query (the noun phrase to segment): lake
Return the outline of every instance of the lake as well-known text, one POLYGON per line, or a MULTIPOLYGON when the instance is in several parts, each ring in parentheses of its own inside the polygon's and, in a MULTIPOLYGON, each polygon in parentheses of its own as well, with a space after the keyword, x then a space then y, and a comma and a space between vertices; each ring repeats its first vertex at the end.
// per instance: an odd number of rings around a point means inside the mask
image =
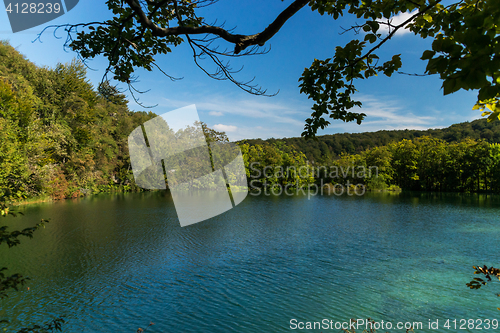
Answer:
MULTIPOLYGON (((116 195, 99 195, 88 198, 20 207, 25 216, 1 220, 13 229, 31 226, 41 218, 50 218, 51 222, 35 233, 34 239, 22 239, 22 244, 11 249, 1 245, 0 261, 12 274, 18 272, 32 278, 22 290, 1 301, 2 316, 12 320, 7 333, 21 327, 19 323, 38 323, 60 316, 65 316, 64 332, 133 332, 154 323, 146 332, 341 332, 333 327, 313 330, 297 329, 308 322, 347 322, 352 318, 372 318, 378 322, 423 322, 423 328, 418 332, 458 331, 461 319, 500 319, 499 281, 494 282, 478 290, 471 290, 464 285, 474 277, 472 265, 484 264, 500 266, 500 196, 418 193, 368 193, 363 196, 256 196, 249 195, 238 207, 207 221, 181 228, 170 195, 166 192, 116 195), (456 320, 457 328, 444 328, 447 319, 456 320), (438 321, 439 330, 428 329, 429 321, 438 321)), ((484 324, 482 330, 464 328, 460 331, 485 331, 484 324)))

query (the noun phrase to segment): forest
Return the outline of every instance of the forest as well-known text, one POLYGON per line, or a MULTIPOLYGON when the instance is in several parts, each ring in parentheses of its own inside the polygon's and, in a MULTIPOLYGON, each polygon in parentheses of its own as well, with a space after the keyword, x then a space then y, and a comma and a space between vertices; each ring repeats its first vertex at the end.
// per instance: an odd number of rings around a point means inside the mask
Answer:
MULTIPOLYGON (((0 165, 0 196, 10 200, 22 200, 32 198, 49 198, 56 199, 71 198, 103 192, 141 190, 134 183, 127 144, 128 135, 138 126, 157 115, 151 112, 133 112, 128 109, 126 96, 109 84, 103 84, 96 88, 87 80, 85 66, 76 60, 68 64, 60 64, 54 68, 38 67, 26 59, 6 42, 0 42, 0 165)), ((385 189, 393 186, 411 190, 477 192, 500 192, 500 145, 500 122, 490 122, 482 119, 441 129, 425 130, 380 131, 371 133, 323 135, 316 139, 294 138, 259 140, 245 140, 238 143, 242 151, 247 170, 247 178, 252 187, 266 187, 280 185, 306 188, 313 184, 339 183, 364 184, 369 189, 385 189), (358 174, 362 168, 371 171, 358 174), (297 172, 301 166, 305 173, 297 172)), ((205 127, 207 140, 227 141, 225 134, 205 127)))
POLYGON ((96 90, 86 78, 86 71, 84 66, 76 60, 69 64, 61 64, 52 69, 38 67, 27 60, 6 42, 0 42, 0 140, 2 144, 0 148, 0 195, 13 199, 17 198, 48 197, 59 199, 80 196, 89 193, 96 193, 114 188, 128 191, 133 185, 133 177, 131 173, 127 144, 127 137, 134 128, 155 115, 151 113, 129 111, 125 97, 110 86, 102 86, 96 90))
POLYGON ((364 185, 369 190, 403 189, 417 191, 476 192, 500 192, 500 144, 468 138, 449 143, 444 140, 427 136, 423 136, 413 140, 404 139, 400 141, 394 141, 387 145, 368 149, 358 154, 341 153, 341 155, 324 163, 310 163, 304 154, 279 141, 272 144, 259 144, 252 146, 245 142, 242 147, 247 168, 247 176, 251 188, 283 186, 304 187, 314 184, 322 186, 329 184, 338 184, 344 187, 359 185, 364 185))
POLYGON ((479 119, 471 122, 465 122, 451 125, 450 127, 439 129, 417 130, 383 130, 375 132, 353 133, 343 133, 328 135, 318 136, 317 140, 313 140, 300 137, 277 139, 272 138, 267 140, 257 139, 242 141, 250 145, 261 144, 265 142, 272 144, 280 142, 286 145, 294 146, 298 150, 304 153, 310 162, 323 163, 339 156, 344 153, 353 154, 359 153, 372 148, 387 145, 390 143, 400 141, 404 139, 411 140, 426 136, 438 139, 442 139, 448 143, 461 141, 468 138, 476 140, 484 140, 490 143, 500 143, 500 122, 497 121, 489 122, 485 119, 479 119))

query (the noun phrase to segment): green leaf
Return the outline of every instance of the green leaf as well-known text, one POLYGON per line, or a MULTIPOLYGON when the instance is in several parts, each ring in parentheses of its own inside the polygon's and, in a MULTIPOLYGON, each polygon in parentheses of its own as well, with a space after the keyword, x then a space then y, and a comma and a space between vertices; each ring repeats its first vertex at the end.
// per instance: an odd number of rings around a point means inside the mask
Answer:
POLYGON ((372 43, 376 42, 377 38, 375 35, 376 34, 371 33, 369 34, 367 34, 364 39, 366 41, 370 41, 368 42, 372 43))
POLYGON ((430 50, 426 50, 425 52, 424 50, 422 57, 419 59, 423 60, 427 60, 432 58, 436 53, 435 51, 430 50))
POLYGON ((446 79, 443 83, 442 87, 444 91, 444 95, 447 95, 455 92, 461 87, 457 87, 456 83, 456 79, 446 79))
POLYGON ((384 18, 389 19, 391 17, 392 11, 390 7, 388 5, 387 7, 383 9, 383 14, 384 18))

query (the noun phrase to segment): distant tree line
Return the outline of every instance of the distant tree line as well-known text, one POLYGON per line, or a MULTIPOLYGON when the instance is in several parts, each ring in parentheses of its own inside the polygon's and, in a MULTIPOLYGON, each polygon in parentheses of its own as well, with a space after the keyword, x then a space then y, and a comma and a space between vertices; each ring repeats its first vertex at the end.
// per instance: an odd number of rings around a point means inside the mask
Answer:
POLYGON ((443 140, 449 143, 461 141, 467 138, 478 140, 484 140, 490 143, 500 143, 500 122, 497 121, 489 122, 485 119, 474 120, 476 121, 455 124, 449 127, 441 129, 417 130, 383 130, 375 132, 355 133, 344 133, 329 135, 318 136, 316 140, 300 137, 277 139, 272 138, 267 140, 257 139, 243 140, 242 143, 248 143, 250 146, 267 142, 268 144, 280 143, 288 146, 292 146, 297 150, 305 154, 307 158, 310 162, 320 163, 327 162, 334 158, 338 158, 342 154, 356 154, 375 147, 385 146, 391 143, 400 141, 404 139, 409 140, 414 140, 426 136, 443 140))
POLYGON ((312 184, 321 185, 329 184, 354 185, 363 185, 372 190, 395 188, 418 191, 483 192, 500 192, 500 144, 468 138, 455 142, 448 142, 444 140, 427 136, 423 136, 413 140, 406 139, 383 146, 371 148, 356 154, 341 153, 337 158, 325 159, 320 163, 310 163, 304 153, 299 151, 279 140, 272 143, 264 143, 252 145, 245 143, 240 144, 246 164, 249 183, 250 187, 263 186, 280 186, 287 185, 306 188, 312 184))
POLYGON ((476 140, 468 138, 457 142, 449 143, 441 139, 425 136, 412 140, 404 139, 385 146, 372 148, 358 154, 342 154, 339 158, 332 160, 331 165, 335 166, 344 171, 350 167, 355 172, 346 172, 333 178, 324 173, 320 176, 324 181, 341 182, 347 182, 366 185, 370 189, 385 189, 392 186, 396 186, 406 190, 425 191, 476 192, 500 192, 500 143, 489 143, 484 140, 476 140), (363 173, 363 169, 368 171, 363 173))

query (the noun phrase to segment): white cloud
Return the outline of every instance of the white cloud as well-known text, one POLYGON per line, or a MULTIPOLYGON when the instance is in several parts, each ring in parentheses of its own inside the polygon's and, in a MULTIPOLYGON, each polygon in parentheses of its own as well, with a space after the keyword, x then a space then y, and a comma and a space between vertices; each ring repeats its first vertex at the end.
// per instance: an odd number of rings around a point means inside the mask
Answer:
POLYGON ((429 116, 418 116, 408 110, 404 105, 404 101, 386 98, 382 99, 381 98, 367 95, 357 96, 363 104, 361 108, 354 109, 353 112, 366 113, 365 119, 360 126, 355 123, 337 123, 334 120, 330 126, 333 129, 341 129, 347 132, 368 132, 382 130, 392 130, 407 129, 424 130, 430 128, 437 128, 435 125, 439 119, 429 116))
POLYGON ((238 127, 238 130, 235 132, 228 132, 227 135, 230 141, 233 142, 246 139, 255 139, 259 138, 263 139, 274 138, 299 137, 302 132, 302 127, 288 127, 286 126, 278 127, 271 125, 268 127, 257 126, 255 127, 248 126, 244 127, 238 127))
POLYGON ((260 138, 264 139, 272 137, 278 138, 287 137, 297 137, 302 133, 304 125, 304 120, 310 115, 310 106, 307 102, 303 103, 288 99, 277 97, 269 99, 264 97, 251 97, 251 99, 246 96, 240 99, 233 96, 209 95, 211 96, 198 96, 188 100, 164 98, 159 107, 166 111, 157 111, 158 114, 190 104, 195 103, 200 115, 200 119, 208 124, 212 128, 226 133, 231 141, 236 141, 246 139, 260 138), (230 123, 234 125, 225 125, 221 123, 215 124, 208 119, 204 119, 203 114, 208 115, 221 114, 221 122, 230 123))
MULTIPOLYGON (((256 97, 256 100, 244 99, 238 100, 234 98, 225 96, 212 96, 204 97, 194 102, 199 111, 206 112, 210 115, 225 115, 223 116, 233 115, 257 119, 295 126, 303 126, 303 121, 310 112, 310 106, 307 104, 301 105, 291 102, 286 104, 276 98, 269 102, 264 101, 265 97, 256 97)), ((181 100, 165 99, 169 107, 181 107, 193 103, 193 101, 187 102, 181 100)))
MULTIPOLYGON (((414 11, 410 12, 404 12, 400 13, 397 15, 390 18, 389 21, 391 25, 396 26, 401 24, 407 20, 417 12, 415 9, 414 11)), ((380 28, 379 32, 383 34, 389 34, 390 31, 392 31, 392 27, 390 30, 388 25, 384 24, 380 24, 380 28)), ((405 28, 401 28, 394 34, 400 36, 411 32, 410 30, 404 27, 405 28)))
MULTIPOLYGON (((264 100, 261 96, 255 100, 245 99, 239 100, 235 98, 226 96, 206 96, 198 99, 195 103, 200 115, 204 113, 219 112, 223 114, 221 121, 215 124, 208 121, 209 127, 226 132, 231 141, 246 139, 260 138, 264 139, 271 138, 296 137, 300 136, 304 129, 304 120, 310 116, 310 104, 291 101, 276 98, 264 100), (226 125, 221 122, 229 123, 233 125, 226 125)), ((369 132, 381 130, 411 129, 422 130, 430 128, 436 128, 442 119, 442 117, 433 112, 433 116, 421 116, 412 112, 412 108, 406 104, 404 100, 390 96, 378 96, 358 94, 354 96, 363 102, 362 108, 356 108, 351 111, 367 114, 365 119, 360 126, 354 122, 346 123, 328 118, 331 123, 327 129, 318 133, 318 135, 349 132, 369 132)), ((193 102, 193 101, 169 100, 162 106, 172 108, 181 107, 193 102)))
POLYGON ((213 128, 218 131, 227 132, 234 132, 238 130, 238 127, 233 125, 215 124, 217 125, 213 125, 213 128))
POLYGON ((288 106, 277 103, 273 103, 251 100, 245 100, 235 101, 228 99, 216 98, 214 99, 195 103, 198 109, 213 112, 218 112, 226 114, 243 116, 253 118, 261 118, 281 123, 295 125, 303 124, 292 116, 301 113, 288 106))

